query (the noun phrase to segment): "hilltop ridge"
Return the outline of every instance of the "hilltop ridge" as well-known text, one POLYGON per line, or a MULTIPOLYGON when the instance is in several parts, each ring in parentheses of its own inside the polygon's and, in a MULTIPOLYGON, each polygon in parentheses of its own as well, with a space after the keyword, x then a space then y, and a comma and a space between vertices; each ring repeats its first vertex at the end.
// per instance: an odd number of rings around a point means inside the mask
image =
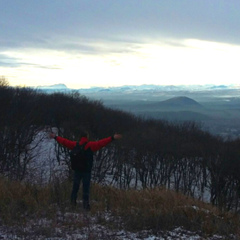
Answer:
POLYGON ((68 88, 65 84, 61 83, 58 84, 50 85, 37 86, 36 88, 45 90, 49 89, 50 90, 58 89, 59 90, 66 90, 71 91, 73 90, 86 92, 111 91, 124 91, 150 91, 148 90, 155 91, 168 91, 166 92, 173 91, 190 91, 209 90, 211 91, 218 90, 239 89, 240 87, 237 85, 216 85, 212 84, 200 85, 155 85, 151 84, 135 85, 112 86, 106 87, 97 86, 93 86, 88 88, 80 88, 76 89, 68 88))
POLYGON ((197 108, 202 107, 202 105, 196 101, 191 98, 184 96, 180 96, 178 97, 174 97, 164 101, 160 102, 160 105, 167 107, 192 107, 197 108))

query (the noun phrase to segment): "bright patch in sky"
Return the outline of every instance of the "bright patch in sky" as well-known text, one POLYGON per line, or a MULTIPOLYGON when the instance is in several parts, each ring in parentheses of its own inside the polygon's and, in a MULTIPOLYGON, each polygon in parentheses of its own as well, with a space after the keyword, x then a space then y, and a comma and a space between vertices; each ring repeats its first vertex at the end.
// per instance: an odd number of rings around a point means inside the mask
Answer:
POLYGON ((8 62, 0 68, 1 75, 6 77, 9 81, 11 85, 29 86, 50 85, 60 83, 64 83, 70 88, 81 88, 95 86, 106 86, 135 85, 146 84, 169 85, 196 84, 238 84, 240 79, 240 73, 237 64, 239 61, 240 51, 240 47, 236 45, 205 41, 194 39, 187 39, 180 41, 166 39, 161 41, 148 41, 139 43, 93 42, 85 43, 85 49, 91 49, 91 51, 83 51, 35 49, 23 49, 1 52, 8 62))

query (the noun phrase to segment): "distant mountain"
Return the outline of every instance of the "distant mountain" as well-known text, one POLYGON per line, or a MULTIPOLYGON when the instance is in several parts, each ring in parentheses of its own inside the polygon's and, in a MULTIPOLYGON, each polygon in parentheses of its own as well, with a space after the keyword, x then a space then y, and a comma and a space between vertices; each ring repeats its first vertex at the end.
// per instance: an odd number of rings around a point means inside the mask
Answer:
POLYGON ((53 89, 57 90, 62 89, 66 89, 64 90, 68 89, 66 85, 64 84, 53 84, 55 85, 43 86, 37 86, 37 89, 44 89, 42 90, 47 89, 52 89, 55 90, 53 89))
POLYGON ((229 87, 230 86, 222 85, 215 85, 210 88, 212 89, 228 89, 229 87))
POLYGON ((158 91, 166 92, 187 91, 191 92, 208 90, 212 90, 212 91, 216 90, 239 89, 239 86, 235 85, 215 85, 211 84, 205 85, 176 85, 178 86, 172 85, 155 85, 151 84, 147 85, 148 84, 138 85, 125 85, 117 87, 95 87, 76 89, 78 90, 69 88, 64 84, 59 83, 61 84, 57 84, 46 86, 38 86, 35 88, 45 90, 49 92, 53 91, 54 92, 58 90, 61 91, 71 91, 73 90, 78 91, 82 93, 88 93, 107 92, 111 93, 112 92, 124 93, 126 92, 130 93, 131 92, 160 92, 158 91))
POLYGON ((188 97, 182 96, 178 96, 180 97, 174 97, 167 100, 162 101, 158 102, 145 102, 139 103, 139 105, 135 104, 135 106, 136 107, 132 106, 132 111, 138 115, 144 115, 142 116, 158 119, 162 119, 172 121, 205 121, 210 119, 207 113, 207 110, 200 104, 196 101, 188 97))
POLYGON ((180 108, 185 107, 198 108, 202 108, 202 105, 200 104, 196 101, 188 97, 182 96, 178 97, 176 97, 160 102, 159 105, 165 107, 178 107, 176 108, 182 107, 180 108))

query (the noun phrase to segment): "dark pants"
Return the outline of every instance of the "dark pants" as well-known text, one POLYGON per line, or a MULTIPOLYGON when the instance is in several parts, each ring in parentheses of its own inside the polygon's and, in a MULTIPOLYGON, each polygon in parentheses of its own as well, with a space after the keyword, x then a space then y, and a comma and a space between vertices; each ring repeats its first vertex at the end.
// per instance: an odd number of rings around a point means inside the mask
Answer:
POLYGON ((84 204, 89 203, 89 197, 90 187, 91 177, 91 173, 83 173, 77 170, 75 170, 74 173, 73 186, 72 188, 71 201, 75 206, 77 198, 77 197, 80 185, 81 180, 83 185, 83 190, 82 194, 83 202, 84 204))

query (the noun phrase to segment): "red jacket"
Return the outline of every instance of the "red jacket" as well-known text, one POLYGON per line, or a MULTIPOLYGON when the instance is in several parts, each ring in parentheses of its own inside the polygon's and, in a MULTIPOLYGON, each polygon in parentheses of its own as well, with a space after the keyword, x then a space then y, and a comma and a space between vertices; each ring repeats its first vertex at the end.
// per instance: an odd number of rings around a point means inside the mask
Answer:
MULTIPOLYGON (((89 141, 87 137, 82 137, 79 143, 81 145, 85 143, 88 143, 85 145, 85 149, 86 151, 89 147, 91 150, 91 151, 95 152, 99 150, 111 142, 112 142, 113 138, 112 137, 108 137, 100 140, 98 141, 89 141)), ((76 146, 76 141, 72 141, 59 136, 57 136, 56 139, 56 141, 66 147, 71 150, 76 146)))

